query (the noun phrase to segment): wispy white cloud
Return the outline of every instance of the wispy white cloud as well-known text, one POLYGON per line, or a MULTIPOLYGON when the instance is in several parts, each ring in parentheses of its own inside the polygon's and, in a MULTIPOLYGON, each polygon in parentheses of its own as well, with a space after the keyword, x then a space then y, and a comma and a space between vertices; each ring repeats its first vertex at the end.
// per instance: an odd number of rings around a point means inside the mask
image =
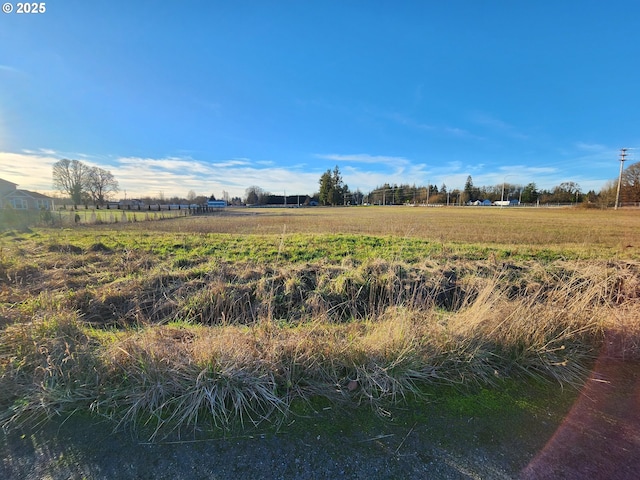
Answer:
POLYGON ((401 171, 399 170, 388 172, 369 170, 362 170, 352 166, 341 169, 345 181, 351 189, 359 189, 364 192, 369 191, 386 183, 393 184, 418 184, 416 185, 426 184, 427 178, 426 172, 423 165, 415 165, 401 171))
POLYGON ((121 157, 116 161, 121 165, 138 167, 143 166, 152 167, 161 170, 168 170, 173 171, 181 169, 191 165, 191 161, 184 159, 171 157, 158 159, 153 158, 131 157, 121 157))
POLYGON ((327 160, 338 163, 346 183, 362 190, 370 190, 385 183, 419 183, 424 181, 425 164, 417 164, 402 156, 374 155, 365 153, 353 154, 334 154, 316 154, 315 157, 323 160, 327 160))
POLYGON ((513 164, 515 165, 502 166, 494 170, 486 171, 480 175, 473 177, 475 185, 498 185, 506 182, 512 184, 526 185, 530 183, 535 183, 540 188, 549 188, 564 181, 560 169, 552 167, 533 167, 525 165, 513 164))
POLYGON ((303 194, 310 193, 309 188, 317 183, 318 175, 264 164, 264 162, 253 162, 247 158, 208 162, 194 159, 168 158, 161 159, 128 157, 117 159, 113 171, 114 175, 118 178, 122 189, 126 189, 138 196, 156 196, 160 191, 169 196, 185 196, 191 189, 200 194, 220 194, 223 189, 231 195, 242 197, 249 186, 256 185, 267 191, 298 193, 303 194))
POLYGON ((460 161, 449 161, 451 162, 447 162, 445 167, 447 171, 456 172, 462 169, 464 164, 460 161))
POLYGON ((448 137, 453 137, 470 140, 484 140, 484 138, 463 128, 447 125, 440 125, 420 122, 406 115, 394 112, 392 113, 381 114, 380 116, 400 125, 405 126, 413 130, 417 130, 430 133, 430 134, 448 137))
POLYGON ((604 145, 595 143, 577 142, 575 145, 578 150, 592 152, 600 152, 608 150, 608 149, 609 148, 604 145))
POLYGON ((490 130, 515 139, 524 140, 529 139, 529 135, 522 133, 517 127, 491 115, 486 113, 477 112, 470 115, 470 120, 474 123, 490 130))
POLYGON ((311 194, 318 190, 318 181, 324 170, 338 164, 346 183, 353 189, 358 188, 365 192, 385 183, 424 185, 428 183, 439 185, 444 183, 450 188, 463 188, 467 176, 471 175, 476 186, 497 185, 505 182, 525 185, 533 181, 541 188, 550 188, 564 181, 577 181, 585 190, 601 188, 606 179, 588 178, 570 170, 565 166, 529 166, 522 164, 495 166, 458 160, 452 161, 423 161, 419 163, 402 156, 372 154, 368 153, 348 154, 335 153, 312 155, 318 162, 309 162, 313 167, 301 163, 294 166, 282 167, 269 160, 254 160, 247 158, 207 161, 184 157, 155 158, 151 157, 102 156, 57 151, 41 148, 19 152, 0 152, 0 177, 18 184, 22 188, 53 194, 52 179, 52 165, 61 158, 80 158, 90 166, 98 166, 111 171, 119 182, 122 196, 126 190, 128 197, 156 196, 161 192, 166 196, 186 196, 190 189, 201 195, 220 195, 223 190, 234 196, 242 197, 249 186, 256 185, 272 193, 311 194))
POLYGON ((322 159, 340 162, 346 162, 370 164, 395 166, 400 165, 405 165, 410 162, 404 157, 395 156, 373 155, 361 153, 362 154, 316 154, 315 157, 322 159))
POLYGON ((39 155, 56 156, 57 152, 55 150, 49 149, 42 148, 35 150, 23 149, 22 152, 26 154, 33 155, 39 155))
POLYGON ((22 188, 46 193, 50 193, 52 189, 52 165, 60 159, 44 153, 35 151, 31 153, 0 152, 0 176, 4 179, 12 182, 18 184, 18 188, 22 188))
POLYGON ((442 131, 451 136, 452 136, 464 139, 480 140, 484 140, 484 138, 478 135, 472 133, 464 129, 456 127, 447 127, 442 127, 442 131))
POLYGON ((191 189, 202 195, 219 194, 224 190, 233 196, 243 196, 246 188, 252 185, 257 185, 268 191, 306 194, 311 193, 317 184, 320 174, 273 166, 271 162, 254 162, 245 158, 225 161, 209 162, 187 158, 98 157, 79 153, 58 153, 48 149, 38 149, 19 152, 0 152, 0 177, 18 184, 22 188, 55 195, 52 185, 52 172, 53 164, 63 158, 81 158, 88 166, 98 166, 112 172, 119 183, 121 195, 126 191, 128 197, 156 196, 161 192, 167 196, 186 196, 191 189), (52 156, 41 152, 57 153, 52 156))
POLYGON ((499 171, 504 174, 523 175, 534 175, 553 174, 557 173, 559 169, 555 167, 535 167, 524 165, 519 165, 516 164, 512 165, 508 165, 499 167, 499 171))
POLYGON ((386 114, 385 116, 396 123, 405 126, 409 127, 413 129, 427 131, 434 131, 438 128, 429 124, 419 122, 405 115, 397 113, 386 114))
POLYGON ((5 73, 11 74, 24 75, 23 71, 15 67, 13 67, 9 65, 0 64, 0 73, 4 72, 5 73))
POLYGON ((212 163, 210 167, 217 168, 221 168, 234 167, 252 165, 250 159, 233 159, 224 161, 212 163))
POLYGON ((584 160, 606 160, 617 159, 620 152, 620 148, 607 146, 602 144, 582 142, 577 142, 573 148, 568 149, 568 153, 567 156, 584 160))

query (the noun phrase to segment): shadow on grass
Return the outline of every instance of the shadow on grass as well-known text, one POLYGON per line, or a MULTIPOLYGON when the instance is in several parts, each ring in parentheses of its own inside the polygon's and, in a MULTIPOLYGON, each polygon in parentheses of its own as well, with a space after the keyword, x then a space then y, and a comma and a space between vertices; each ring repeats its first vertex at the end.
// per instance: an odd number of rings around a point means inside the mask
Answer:
POLYGON ((410 400, 404 405, 376 415, 366 407, 342 408, 322 403, 296 405, 292 415, 279 428, 245 431, 238 435, 202 434, 150 443, 123 432, 113 433, 113 424, 81 416, 55 420, 36 430, 23 429, 4 435, 0 446, 3 460, 0 469, 0 478, 52 479, 197 478, 229 479, 234 478, 283 478, 306 479, 331 478, 433 478, 454 479, 477 478, 514 478, 546 443, 561 422, 574 398, 575 393, 558 391, 557 387, 510 384, 499 390, 478 390, 462 394, 452 389, 433 389, 427 402, 410 400))

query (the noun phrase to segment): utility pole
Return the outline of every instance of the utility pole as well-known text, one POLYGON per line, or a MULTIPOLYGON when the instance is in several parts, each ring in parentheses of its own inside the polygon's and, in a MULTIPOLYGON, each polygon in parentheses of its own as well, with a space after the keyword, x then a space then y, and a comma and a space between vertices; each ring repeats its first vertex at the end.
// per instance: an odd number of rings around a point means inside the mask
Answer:
POLYGON ((624 161, 626 160, 626 153, 628 149, 626 148, 621 148, 620 151, 620 167, 618 183, 617 187, 616 200, 614 208, 614 210, 618 210, 619 201, 621 186, 623 170, 624 161))
POLYGON ((428 179, 427 184, 426 202, 427 207, 428 205, 429 207, 429 202, 430 188, 430 184, 428 179))

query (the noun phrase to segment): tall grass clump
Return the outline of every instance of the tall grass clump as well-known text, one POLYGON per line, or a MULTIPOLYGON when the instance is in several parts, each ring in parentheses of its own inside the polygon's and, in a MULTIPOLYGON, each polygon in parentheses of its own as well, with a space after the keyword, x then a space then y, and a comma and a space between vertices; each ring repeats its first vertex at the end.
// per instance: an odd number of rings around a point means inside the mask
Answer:
MULTIPOLYGON (((346 256, 340 260, 322 259, 293 263, 282 260, 266 263, 196 257, 198 239, 172 239, 169 250, 156 254, 143 237, 136 248, 109 240, 84 239, 82 243, 69 238, 62 243, 75 248, 47 248, 44 240, 35 259, 5 258, 1 286, 0 323, 0 423, 7 427, 83 410, 110 419, 118 426, 143 432, 153 438, 205 429, 223 430, 279 422, 292 414, 292 404, 322 398, 337 404, 362 405, 377 411, 438 386, 495 386, 508 379, 532 379, 564 385, 580 385, 593 359, 603 352, 625 358, 640 358, 640 265, 630 261, 505 260, 494 254, 475 259, 441 257, 416 259, 346 256), (180 269, 170 248, 180 249, 180 269)), ((277 257, 285 257, 286 245, 274 243, 277 257)))
MULTIPOLYGON (((421 393, 428 385, 495 385, 507 378, 530 378, 577 386, 587 373, 589 364, 604 343, 606 331, 614 327, 610 320, 615 304, 611 296, 602 296, 616 281, 604 272, 571 273, 565 284, 547 287, 540 285, 535 294, 511 293, 501 274, 497 274, 477 293, 469 296, 458 310, 393 306, 377 317, 336 323, 320 319, 294 325, 259 322, 250 326, 222 325, 212 328, 185 326, 178 327, 156 326, 111 345, 104 357, 112 378, 121 379, 109 389, 115 393, 96 404, 103 413, 107 412, 127 424, 152 425, 154 435, 166 428, 192 427, 205 420, 217 427, 228 427, 235 421, 255 423, 285 417, 293 400, 310 401, 319 395, 334 402, 364 403, 376 409, 421 393)), ((630 340, 638 332, 623 332, 630 340)))
POLYGON ((113 345, 103 353, 109 392, 93 404, 94 411, 114 418, 123 426, 151 428, 152 439, 160 432, 201 426, 205 424, 218 428, 227 428, 235 421, 257 423, 273 415, 274 411, 282 409, 283 402, 277 394, 274 373, 267 368, 246 348, 241 335, 231 327, 222 330, 214 338, 206 334, 206 352, 199 336, 206 330, 158 326, 141 332, 113 345))
POLYGON ((40 422, 54 415, 79 409, 87 410, 99 390, 99 376, 96 370, 98 363, 95 350, 83 327, 74 315, 59 314, 52 317, 44 317, 25 324, 21 323, 9 325, 0 332, 0 423, 6 424, 19 423, 25 421, 40 422))

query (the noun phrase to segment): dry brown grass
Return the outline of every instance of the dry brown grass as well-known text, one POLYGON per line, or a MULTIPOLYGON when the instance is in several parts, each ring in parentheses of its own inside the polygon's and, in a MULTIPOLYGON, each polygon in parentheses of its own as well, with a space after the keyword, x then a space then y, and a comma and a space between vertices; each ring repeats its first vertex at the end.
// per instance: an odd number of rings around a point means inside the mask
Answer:
POLYGON ((502 379, 526 377, 577 385, 585 375, 589 360, 608 344, 610 354, 636 358, 640 356, 638 264, 587 263, 564 263, 543 267, 539 265, 526 272, 527 285, 523 288, 512 268, 505 267, 466 278, 466 293, 453 308, 443 309, 433 299, 422 303, 392 302, 375 314, 346 322, 327 321, 327 314, 293 324, 274 321, 267 313, 246 326, 230 320, 211 327, 190 324, 148 325, 133 331, 104 331, 87 328, 80 318, 52 303, 44 308, 50 311, 32 322, 12 324, 1 331, 4 424, 8 425, 26 418, 38 418, 75 409, 87 409, 127 426, 150 428, 151 436, 209 425, 223 429, 238 421, 254 424, 285 419, 292 400, 323 396, 334 402, 363 402, 377 409, 410 395, 420 395, 423 386, 435 384, 462 385, 499 383, 502 379), (617 350, 607 343, 615 340, 617 350))
POLYGON ((590 362, 600 351, 625 358, 640 358, 640 266, 634 258, 639 223, 629 212, 555 211, 390 208, 344 209, 273 212, 189 219, 153 224, 153 228, 203 229, 198 235, 155 232, 137 227, 114 235, 100 229, 3 236, 0 243, 0 423, 6 426, 79 410, 109 417, 119 425, 150 429, 150 437, 202 427, 227 428, 238 422, 253 424, 286 419, 293 401, 324 397, 331 401, 367 404, 377 411, 433 385, 485 385, 522 377, 573 385, 581 381, 590 362), (402 236, 397 241, 326 235, 307 250, 346 252, 336 257, 300 260, 288 245, 313 240, 314 236, 290 237, 285 232, 325 230, 402 236), (491 246, 442 243, 434 256, 422 255, 420 248, 448 235, 491 246), (218 236, 204 233, 209 230, 241 231, 258 228, 262 237, 218 236), (260 249, 273 249, 271 257, 257 250, 253 259, 231 260, 238 251, 251 251, 252 239, 260 249), (531 249, 530 242, 542 250, 556 248, 554 255, 518 255, 518 249, 531 249), (566 260, 564 252, 591 252, 566 260), (562 220, 570 234, 554 224, 562 220), (276 235, 263 235, 273 227, 276 235))
MULTIPOLYGON (((340 233, 419 238, 432 241, 504 245, 518 245, 563 246, 588 249, 613 249, 637 255, 640 247, 640 215, 637 210, 623 209, 617 211, 588 209, 546 208, 517 208, 465 207, 447 208, 399 207, 308 208, 304 209, 230 209, 224 213, 209 217, 192 217, 169 222, 148 223, 144 227, 152 231, 195 232, 245 234, 270 234, 281 235, 284 229, 289 233, 340 233)), ((127 226, 134 229, 140 226, 127 226)))

